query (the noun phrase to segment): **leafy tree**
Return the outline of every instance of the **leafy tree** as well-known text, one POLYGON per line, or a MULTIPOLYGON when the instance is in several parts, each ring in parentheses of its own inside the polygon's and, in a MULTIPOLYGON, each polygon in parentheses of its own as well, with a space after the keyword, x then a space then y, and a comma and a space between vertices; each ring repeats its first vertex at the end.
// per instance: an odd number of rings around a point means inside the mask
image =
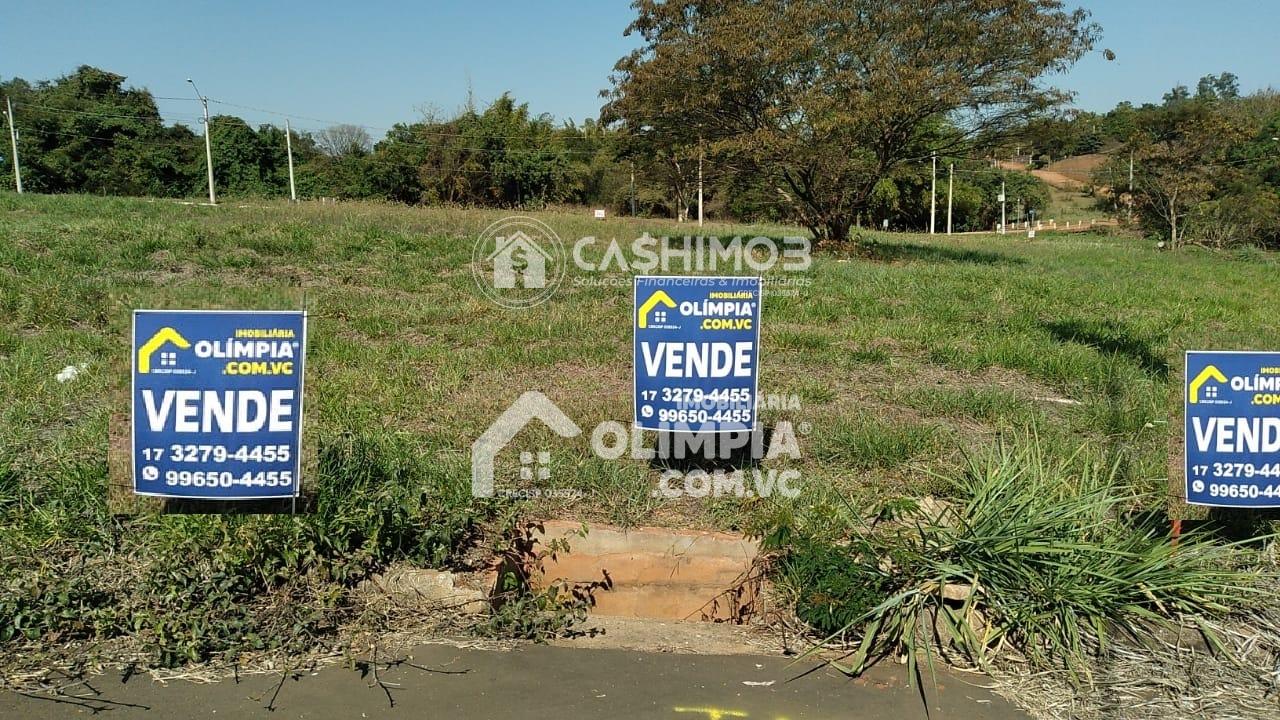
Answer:
POLYGON ((1237 76, 1232 73, 1226 72, 1216 75, 1206 75, 1199 80, 1197 87, 1196 98, 1204 100, 1231 100, 1239 97, 1239 86, 1237 76))
POLYGON ((1100 122, 1100 130, 1104 139, 1127 144, 1134 136, 1137 131, 1137 119, 1138 111, 1129 101, 1122 101, 1115 108, 1101 117, 1100 122))
POLYGON ((1162 100, 1166 106, 1190 99, 1191 95, 1189 89, 1184 85, 1177 85, 1168 92, 1164 94, 1162 100))
POLYGON ((1036 118, 1027 123, 1019 134, 1022 138, 1025 146, 1029 148, 1030 154, 1040 154, 1059 159, 1076 153, 1082 143, 1083 127, 1087 121, 1083 112, 1073 117, 1065 115, 1036 118))
POLYGON ((375 196, 410 204, 422 202, 424 197, 424 186, 420 170, 425 158, 425 152, 422 146, 415 141, 412 127, 402 124, 398 124, 388 132, 386 139, 377 144, 365 164, 370 181, 370 188, 375 196))
POLYGON ((881 178, 873 188, 868 209, 870 216, 878 227, 883 220, 891 220, 899 213, 901 194, 897 185, 891 178, 881 178))
POLYGON ((411 202, 442 202, 514 207, 561 202, 597 203, 606 192, 618 198, 621 171, 613 162, 612 135, 594 122, 579 128, 572 125, 557 128, 549 116, 531 116, 527 106, 504 94, 481 113, 470 107, 448 121, 429 116, 419 123, 397 125, 367 159, 375 196, 411 202))
MULTIPOLYGON (((1141 120, 1138 134, 1131 145, 1135 167, 1134 204, 1144 226, 1167 237, 1171 246, 1176 248, 1183 242, 1189 227, 1186 221, 1197 206, 1213 198, 1217 189, 1235 170, 1227 161, 1228 149, 1243 138, 1241 126, 1225 113, 1218 111, 1211 102, 1171 92, 1162 108, 1147 113, 1141 120)), ((1123 157, 1116 162, 1127 162, 1123 157)))
MULTIPOLYGON (((268 194, 269 186, 264 181, 264 175, 270 177, 272 170, 264 167, 262 148, 257 133, 239 117, 219 115, 209 119, 212 130, 210 137, 216 187, 224 194, 235 195, 268 194)), ((203 156, 199 165, 203 168, 203 156)))
POLYGON ((618 62, 603 119, 618 123, 627 134, 674 159, 703 143, 733 171, 766 178, 789 213, 822 240, 843 241, 858 215, 869 209, 875 185, 902 164, 970 146, 975 138, 997 138, 1022 120, 1065 100, 1066 94, 1040 84, 1047 73, 1064 69, 1092 46, 1096 31, 1083 10, 1067 11, 1059 0, 959 0, 943 3, 927 0, 769 0, 747 3, 718 0, 635 0, 638 16, 627 31, 641 36, 643 46, 618 62))
MULTIPOLYGON (((18 120, 19 150, 23 160, 24 186, 35 192, 82 192, 104 194, 138 194, 179 195, 188 193, 194 177, 189 167, 198 146, 194 135, 185 128, 166 128, 148 91, 123 87, 125 77, 89 66, 81 66, 73 73, 50 82, 31 84, 18 78, 0 84, 0 93, 11 97, 18 120)), ((11 160, 6 152, 5 169, 11 172, 11 160)))

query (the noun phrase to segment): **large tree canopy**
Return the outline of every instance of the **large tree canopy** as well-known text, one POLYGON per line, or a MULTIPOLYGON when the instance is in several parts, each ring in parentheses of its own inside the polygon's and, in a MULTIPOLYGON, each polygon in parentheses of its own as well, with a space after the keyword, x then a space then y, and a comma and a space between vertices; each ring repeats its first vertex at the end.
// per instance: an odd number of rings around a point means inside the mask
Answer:
POLYGON ((843 241, 858 214, 868 209, 877 183, 906 161, 956 151, 993 138, 1069 97, 1042 82, 1046 75, 1065 69, 1091 47, 1097 32, 1084 10, 1068 10, 1056 0, 635 0, 638 16, 627 32, 641 35, 643 46, 618 62, 602 119, 620 124, 630 136, 633 154, 691 156, 705 147, 721 169, 767 183, 779 203, 821 239, 843 241))

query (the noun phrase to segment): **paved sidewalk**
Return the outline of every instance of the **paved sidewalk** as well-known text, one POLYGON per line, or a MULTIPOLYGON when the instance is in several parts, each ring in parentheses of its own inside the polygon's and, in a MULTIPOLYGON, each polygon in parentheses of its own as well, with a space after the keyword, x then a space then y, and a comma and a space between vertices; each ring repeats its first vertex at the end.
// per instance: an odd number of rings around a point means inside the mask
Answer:
MULTIPOLYGON (((919 693, 906 685, 902 667, 881 667, 854 681, 814 662, 795 663, 779 657, 691 655, 537 646, 502 652, 429 645, 414 649, 408 664, 380 668, 378 675, 386 690, 375 684, 373 675, 337 666, 283 682, 271 711, 267 708, 280 676, 255 676, 213 684, 170 683, 164 686, 138 675, 122 685, 120 675, 102 675, 59 696, 0 693, 0 717, 28 719, 82 717, 98 713, 109 718, 547 718, 627 718, 675 720, 842 718, 887 718, 903 720, 926 717, 919 693)), ((936 690, 926 676, 931 720, 1013 720, 1027 717, 1007 702, 973 684, 983 678, 939 674, 936 690)))

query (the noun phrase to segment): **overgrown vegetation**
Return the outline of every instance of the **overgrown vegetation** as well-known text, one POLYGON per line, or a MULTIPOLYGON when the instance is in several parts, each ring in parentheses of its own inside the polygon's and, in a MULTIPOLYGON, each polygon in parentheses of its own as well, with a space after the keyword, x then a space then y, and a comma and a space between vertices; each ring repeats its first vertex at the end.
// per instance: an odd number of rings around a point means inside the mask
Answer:
MULTIPOLYGON (((292 141, 298 192, 304 197, 384 199, 408 203, 453 203, 514 207, 566 202, 606 204, 619 209, 626 199, 624 170, 613 161, 614 136, 594 122, 556 126, 549 116, 532 116, 527 107, 504 95, 482 109, 470 105, 449 118, 427 116, 418 122, 397 124, 375 143, 362 126, 342 125, 293 132, 292 141)), ((183 197, 203 195, 206 179, 203 139, 187 125, 202 122, 197 115, 179 114, 175 125, 166 125, 149 90, 124 87, 125 76, 83 65, 72 74, 50 81, 33 83, 17 77, 0 83, 0 95, 11 97, 21 132, 19 143, 25 188, 32 192, 183 197)), ((266 124, 255 129, 233 113, 237 109, 214 98, 210 121, 215 188, 223 197, 288 196, 289 184, 284 127, 266 124)), ((11 174, 11 161, 6 151, 3 167, 11 174)))
POLYGON ((399 559, 430 567, 448 564, 473 538, 479 525, 491 519, 492 507, 473 501, 457 470, 393 438, 354 432, 321 440, 318 466, 301 514, 112 515, 107 508, 107 472, 104 458, 55 470, 6 468, 6 490, 0 510, 0 642, 29 641, 43 645, 129 636, 147 664, 167 666, 219 657, 232 660, 241 652, 278 649, 299 653, 326 644, 354 607, 348 592, 372 573, 399 559))
POLYGON ((1068 457, 1053 457, 1032 435, 979 454, 950 482, 950 503, 898 504, 896 516, 882 523, 875 516, 846 530, 844 541, 831 536, 829 528, 813 536, 784 523, 773 528, 766 542, 782 554, 782 577, 794 597, 799 616, 826 636, 855 635, 854 651, 834 664, 849 673, 860 673, 880 658, 904 653, 913 674, 932 661, 934 648, 985 668, 1015 656, 1041 669, 1064 667, 1082 681, 1090 675, 1094 660, 1118 638, 1132 640, 1159 629, 1199 628, 1213 648, 1221 644, 1206 621, 1249 612, 1274 601, 1276 577, 1253 547, 1230 543, 1199 529, 1185 534, 1174 544, 1164 514, 1147 510, 1161 501, 1119 476, 1116 467, 1086 449, 1068 457))
MULTIPOLYGON (((800 471, 801 497, 672 501, 653 495, 661 469, 641 460, 601 461, 582 443, 532 425, 496 467, 499 488, 515 485, 519 451, 551 451, 550 487, 572 492, 518 505, 477 503, 470 498, 468 448, 494 418, 526 389, 541 389, 583 428, 629 416, 630 347, 625 320, 629 286, 578 281, 599 278, 574 266, 550 301, 526 313, 505 312, 484 300, 466 271, 472 240, 499 212, 354 204, 338 205, 268 203, 212 208, 128 199, 4 194, 0 196, 0 596, 9 658, 99 637, 137 638, 147 663, 183 663, 193 657, 225 657, 257 647, 325 646, 355 613, 349 590, 392 561, 446 568, 467 560, 461 550, 483 535, 482 547, 522 515, 727 530, 758 527, 781 511, 815 540, 846 535, 865 507, 942 491, 958 462, 1009 429, 1038 425, 1046 459, 1064 460, 1085 444, 1107 454, 1118 486, 1135 488, 1134 509, 1161 509, 1180 353, 1190 347, 1250 348, 1280 344, 1269 301, 1277 292, 1274 256, 1161 253, 1122 237, 1040 235, 1037 239, 896 237, 869 233, 849 252, 819 252, 795 293, 765 293, 761 392, 799 399, 762 412, 767 426, 788 419, 797 429, 800 457, 762 463, 800 471), (305 297, 311 311, 305 446, 314 450, 303 485, 315 498, 298 517, 122 514, 108 502, 109 457, 118 461, 127 441, 130 309, 298 307, 305 297), (54 380, 64 366, 86 367, 70 382, 54 380)), ((672 222, 536 213, 565 238, 679 235, 684 226, 672 222)), ((494 622, 495 632, 535 635, 555 630, 573 611, 531 599, 494 622)), ((706 225, 708 233, 780 236, 799 232, 795 227, 706 225)), ((836 573, 826 593, 837 600, 846 592, 836 573)), ((852 615, 834 612, 831 628, 852 615)))

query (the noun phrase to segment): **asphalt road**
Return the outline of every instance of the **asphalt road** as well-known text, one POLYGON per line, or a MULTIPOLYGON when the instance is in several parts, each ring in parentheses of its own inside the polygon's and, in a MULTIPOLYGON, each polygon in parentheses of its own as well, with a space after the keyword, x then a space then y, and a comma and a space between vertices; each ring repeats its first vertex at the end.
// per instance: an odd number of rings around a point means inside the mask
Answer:
MULTIPOLYGON (((555 718, 629 718, 675 720, 842 718, 889 718, 903 720, 926 717, 919 692, 907 686, 902 667, 881 667, 854 681, 818 664, 776 657, 691 655, 537 646, 503 652, 430 645, 416 648, 403 663, 379 667, 380 686, 369 671, 335 666, 280 682, 280 676, 257 675, 213 684, 156 683, 144 675, 122 682, 120 675, 100 675, 59 695, 0 692, 0 718, 31 719, 100 716, 111 718, 555 718)), ((1008 703, 974 684, 982 678, 939 674, 935 685, 926 675, 930 719, 1001 720, 1027 717, 1008 703)))

